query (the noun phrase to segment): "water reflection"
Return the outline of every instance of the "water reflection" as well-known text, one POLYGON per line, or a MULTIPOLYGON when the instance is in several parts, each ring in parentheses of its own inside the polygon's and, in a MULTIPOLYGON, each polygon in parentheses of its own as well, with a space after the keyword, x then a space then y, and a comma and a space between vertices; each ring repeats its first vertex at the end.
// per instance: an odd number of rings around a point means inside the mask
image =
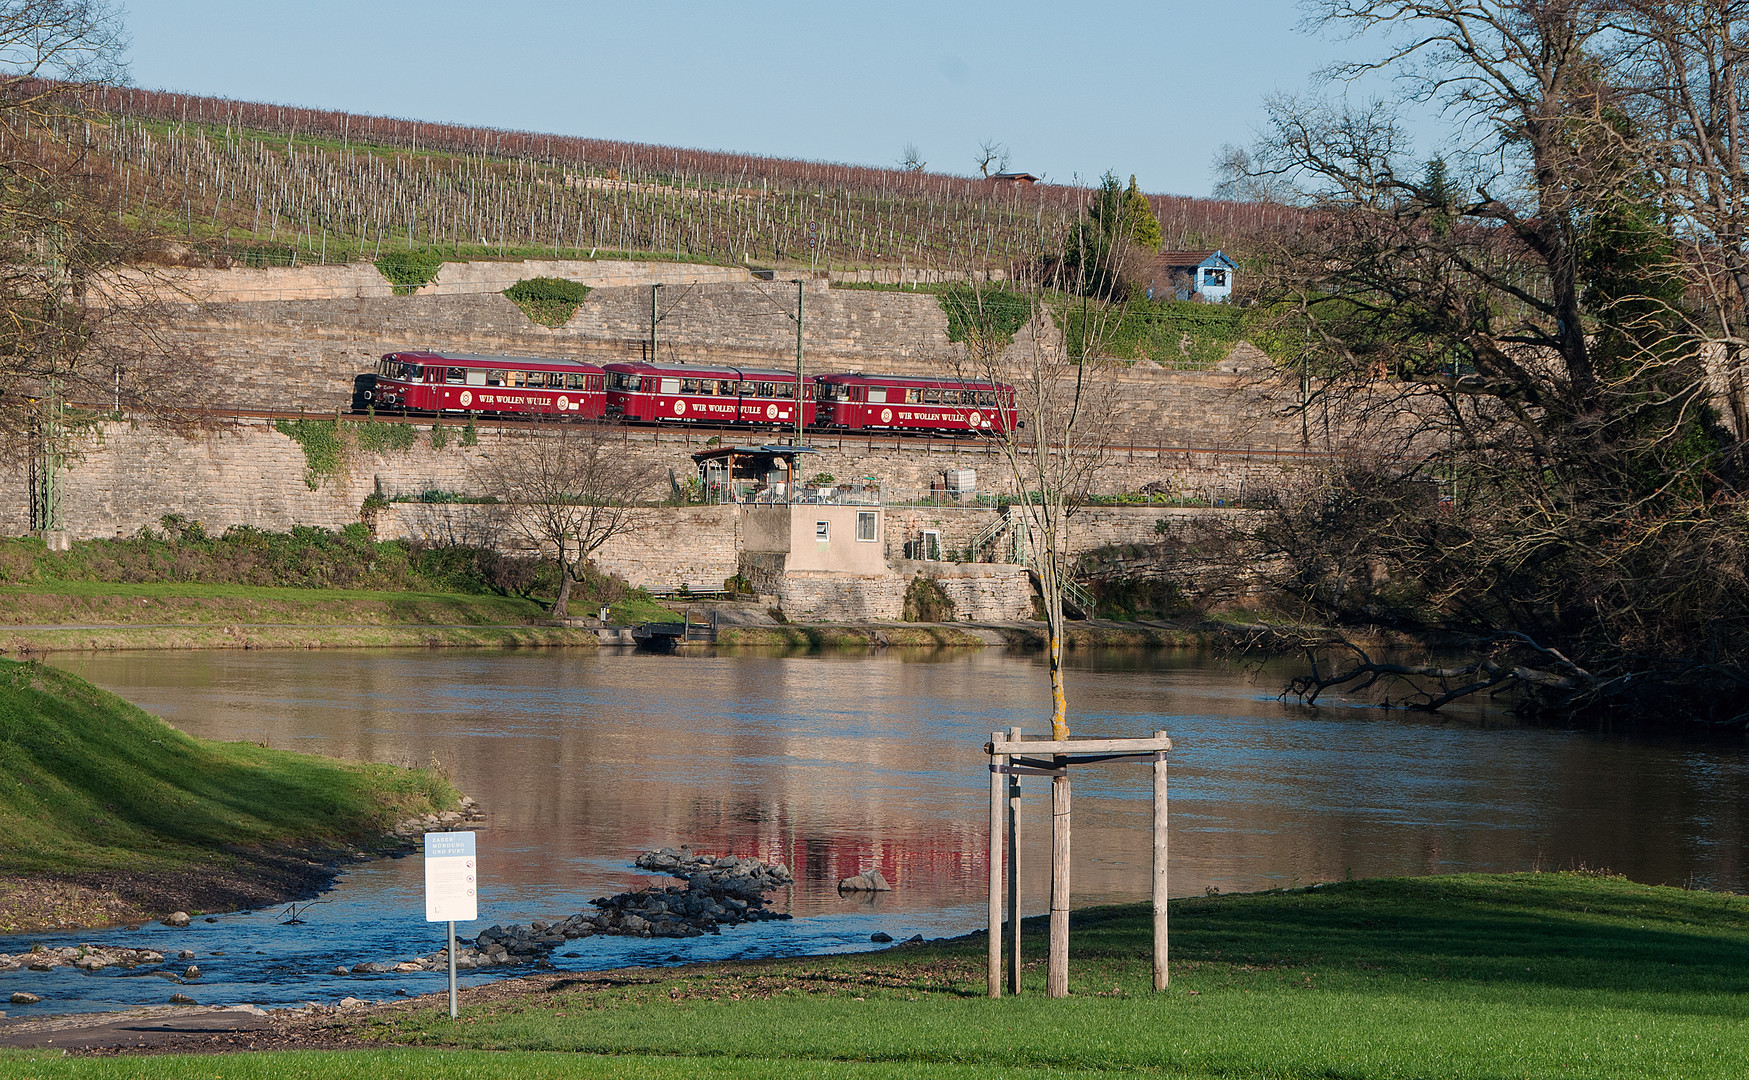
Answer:
MULTIPOLYGON (((243 739, 352 759, 440 765, 488 811, 480 841, 484 919, 499 921, 565 913, 642 880, 626 866, 638 850, 678 844, 786 860, 797 872, 792 924, 740 928, 697 948, 773 952, 853 946, 871 931, 943 933, 975 926, 981 917, 987 777, 980 746, 992 729, 1041 729, 1046 675, 1035 657, 1000 652, 675 656, 580 650, 114 653, 55 657, 56 661, 204 738, 243 739), (837 896, 836 880, 877 865, 897 889, 869 906, 837 896)), ((1074 654, 1068 679, 1082 734, 1173 734, 1172 892, 1234 891, 1346 876, 1601 865, 1643 880, 1742 890, 1746 759, 1741 749, 1513 727, 1478 712, 1435 721, 1353 709, 1295 710, 1273 700, 1283 673, 1267 665, 1255 672, 1203 655, 1115 652, 1074 654)), ((1077 903, 1143 897, 1148 887, 1149 787, 1143 767, 1111 764, 1076 776, 1075 887, 1077 903)), ((310 950, 307 968, 420 950, 418 859, 363 867, 334 896, 362 927, 392 908, 394 924, 310 950)), ((1046 782, 1030 779, 1026 802, 1023 910, 1043 911, 1046 899, 1046 782)), ((575 965, 694 952, 692 943, 632 943, 596 942, 575 965)))

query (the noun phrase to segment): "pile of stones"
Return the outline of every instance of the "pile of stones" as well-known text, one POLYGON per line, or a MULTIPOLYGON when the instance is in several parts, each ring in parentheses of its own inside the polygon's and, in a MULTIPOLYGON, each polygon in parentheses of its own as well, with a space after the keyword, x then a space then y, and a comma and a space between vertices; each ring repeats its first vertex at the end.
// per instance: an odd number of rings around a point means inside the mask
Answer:
POLYGON ((22 969, 34 971, 47 971, 55 967, 67 966, 86 971, 94 971, 112 967, 132 968, 143 965, 158 965, 164 963, 164 955, 152 950, 103 947, 89 944, 54 948, 39 945, 31 951, 14 955, 0 954, 0 971, 12 971, 22 969))
MULTIPOLYGON (((456 966, 460 969, 544 962, 553 950, 568 941, 598 935, 680 938, 720 932, 721 927, 750 922, 789 919, 789 915, 766 909, 765 894, 794 883, 792 874, 783 864, 767 864, 757 859, 697 854, 684 847, 642 853, 635 862, 636 867, 684 879, 686 885, 644 889, 591 900, 597 913, 579 912, 557 922, 534 920, 526 926, 492 926, 481 932, 470 946, 458 944, 456 966)), ((416 961, 425 970, 448 968, 447 949, 416 961)))
POLYGON ((420 817, 407 819, 396 824, 391 831, 391 836, 404 847, 416 846, 427 832, 448 831, 483 822, 485 813, 471 797, 461 796, 459 810, 428 814, 420 817))

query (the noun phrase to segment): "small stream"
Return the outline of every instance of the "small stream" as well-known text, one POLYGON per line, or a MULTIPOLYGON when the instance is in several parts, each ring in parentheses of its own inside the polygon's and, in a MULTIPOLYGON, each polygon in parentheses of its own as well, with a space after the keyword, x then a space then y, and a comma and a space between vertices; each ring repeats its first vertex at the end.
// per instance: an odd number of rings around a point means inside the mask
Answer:
MULTIPOLYGON (((771 903, 795 917, 688 939, 584 938, 556 950, 553 965, 573 969, 870 949, 869 934, 944 936, 977 928, 983 917, 986 760, 978 748, 993 729, 1038 727, 1048 683, 1037 657, 1000 650, 789 655, 744 651, 674 656, 567 649, 117 653, 56 655, 57 663, 205 738, 243 739, 344 758, 440 766, 487 811, 479 833, 482 920, 457 932, 584 911, 589 899, 660 881, 630 867, 638 851, 678 845, 788 862, 798 883, 771 903), (896 889, 877 898, 840 898, 836 881, 876 865, 896 889)), ((1294 709, 1275 700, 1287 668, 1247 667, 1191 652, 1107 651, 1072 654, 1069 690, 1081 734, 1173 734, 1171 892, 1186 895, 1395 874, 1605 867, 1642 881, 1743 891, 1749 757, 1739 745, 1522 727, 1475 708, 1436 719, 1352 708, 1294 709)), ((204 974, 186 986, 149 972, 6 972, 0 992, 25 989, 44 997, 31 1015, 162 1003, 179 991, 204 1004, 280 1005, 438 991, 444 974, 330 975, 336 965, 412 959, 442 946, 444 926, 423 922, 423 864, 418 854, 356 865, 294 926, 276 909, 198 918, 186 931, 150 926, 62 935, 0 936, 0 952, 89 941, 164 951, 164 972, 182 972, 186 948, 204 974)), ((1114 764, 1076 776, 1074 878, 1076 904, 1142 899, 1148 891, 1150 789, 1142 769, 1114 764)), ((1046 799, 1043 781, 1027 781, 1023 913, 1046 909, 1046 799)), ((462 973, 464 985, 501 978, 517 968, 462 973)))

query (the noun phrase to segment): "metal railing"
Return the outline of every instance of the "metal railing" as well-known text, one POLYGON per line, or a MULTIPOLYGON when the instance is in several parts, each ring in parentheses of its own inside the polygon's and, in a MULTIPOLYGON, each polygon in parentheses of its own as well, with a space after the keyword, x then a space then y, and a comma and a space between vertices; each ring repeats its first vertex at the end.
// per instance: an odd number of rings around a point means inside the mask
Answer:
POLYGON ((803 485, 769 484, 752 481, 716 481, 705 485, 702 492, 702 501, 709 506, 735 503, 749 505, 835 505, 878 506, 885 505, 880 485, 803 485))

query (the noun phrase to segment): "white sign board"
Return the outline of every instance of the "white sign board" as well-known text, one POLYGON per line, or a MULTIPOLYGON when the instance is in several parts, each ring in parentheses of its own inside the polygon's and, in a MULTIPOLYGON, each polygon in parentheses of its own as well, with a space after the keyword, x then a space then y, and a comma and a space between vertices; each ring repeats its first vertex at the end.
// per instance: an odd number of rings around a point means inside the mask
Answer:
POLYGON ((470 832, 425 833, 426 919, 433 922, 470 921, 477 919, 477 864, 475 854, 475 833, 470 832))

